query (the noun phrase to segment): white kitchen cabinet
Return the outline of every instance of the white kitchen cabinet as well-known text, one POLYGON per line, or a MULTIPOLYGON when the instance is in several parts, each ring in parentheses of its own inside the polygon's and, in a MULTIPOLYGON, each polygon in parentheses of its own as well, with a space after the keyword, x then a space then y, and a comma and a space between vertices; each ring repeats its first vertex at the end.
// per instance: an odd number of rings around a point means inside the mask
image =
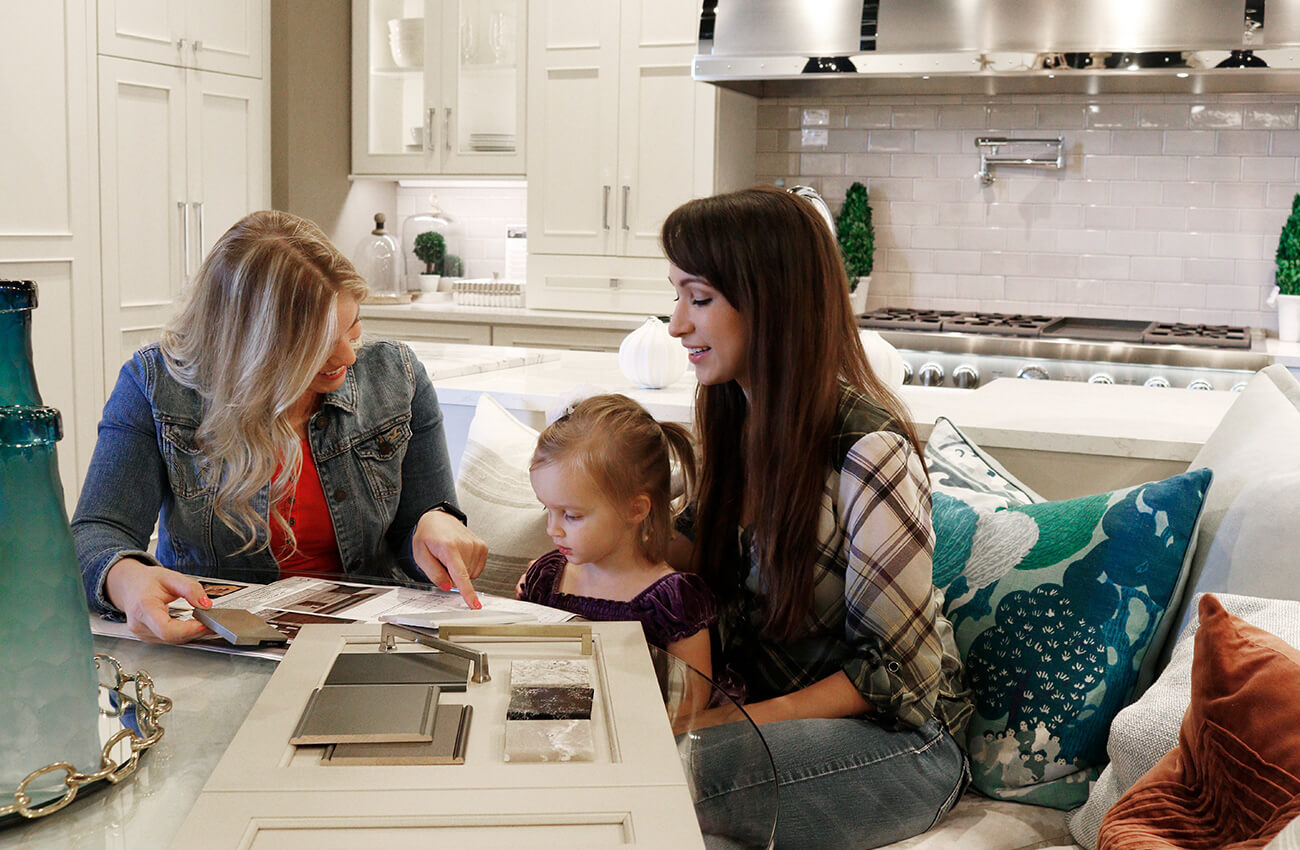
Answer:
POLYGON ((259 78, 266 76, 264 59, 268 10, 267 0, 98 0, 99 54, 259 78))
POLYGON ((103 292, 105 383, 111 388, 121 364, 137 346, 157 339, 163 325, 174 312, 174 300, 217 238, 233 223, 251 211, 269 206, 268 104, 265 80, 102 56, 99 65, 101 251, 103 292))
POLYGON ((363 329, 366 335, 379 338, 401 340, 414 340, 462 344, 493 345, 492 326, 486 323, 445 322, 417 318, 405 319, 365 316, 363 320, 363 329))
POLYGON ((477 175, 523 175, 527 3, 522 0, 352 0, 352 169, 354 174, 376 176, 477 175), (423 32, 422 47, 394 48, 389 35, 396 25, 423 32))
POLYGON ((752 183, 754 99, 691 80, 691 63, 697 49, 699 6, 695 0, 622 0, 533 0, 529 28, 528 193, 529 259, 528 304, 533 307, 665 313, 671 298, 658 241, 659 229, 668 213, 685 200, 752 183), (716 167, 719 147, 725 143, 730 161, 751 165, 736 172, 716 167))

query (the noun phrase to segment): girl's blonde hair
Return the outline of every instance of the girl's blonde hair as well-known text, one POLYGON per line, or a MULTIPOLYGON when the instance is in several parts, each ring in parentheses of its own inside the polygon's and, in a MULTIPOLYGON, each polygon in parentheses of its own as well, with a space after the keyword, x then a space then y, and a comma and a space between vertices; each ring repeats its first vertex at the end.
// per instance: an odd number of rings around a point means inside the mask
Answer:
POLYGON ((642 555, 656 564, 665 560, 673 523, 672 464, 675 460, 681 470, 685 488, 684 505, 693 497, 695 477, 695 456, 689 431, 679 424, 656 421, 639 403, 619 393, 589 397, 541 432, 529 469, 558 462, 588 477, 603 496, 619 506, 644 493, 650 499, 650 511, 641 524, 639 538, 642 555))
POLYGON ((245 542, 239 552, 252 548, 260 533, 270 534, 269 524, 252 507, 252 498, 270 480, 271 517, 292 545, 296 545, 291 527, 273 506, 291 492, 302 463, 301 448, 288 414, 307 390, 339 339, 337 307, 340 294, 362 302, 369 290, 355 268, 314 223, 282 211, 262 211, 249 214, 224 233, 204 260, 178 314, 163 332, 160 348, 172 376, 201 395, 205 409, 195 437, 204 459, 205 484, 216 483, 215 514, 245 542))

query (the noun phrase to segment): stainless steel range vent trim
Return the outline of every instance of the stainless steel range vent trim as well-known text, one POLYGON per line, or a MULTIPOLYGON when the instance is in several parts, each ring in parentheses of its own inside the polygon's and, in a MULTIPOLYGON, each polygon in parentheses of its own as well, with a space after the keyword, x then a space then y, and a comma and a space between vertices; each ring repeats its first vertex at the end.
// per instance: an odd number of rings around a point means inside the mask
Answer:
POLYGON ((1160 3, 1123 0, 761 0, 704 0, 694 78, 761 96, 779 96, 890 93, 938 93, 1293 92, 1300 88, 1300 0, 1176 0, 1160 3))

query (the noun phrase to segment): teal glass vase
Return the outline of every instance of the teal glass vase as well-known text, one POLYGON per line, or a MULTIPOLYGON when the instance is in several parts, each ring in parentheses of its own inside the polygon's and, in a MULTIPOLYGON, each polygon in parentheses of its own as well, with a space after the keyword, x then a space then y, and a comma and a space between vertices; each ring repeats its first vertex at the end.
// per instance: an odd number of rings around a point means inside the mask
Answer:
MULTIPOLYGON (((31 359, 30 314, 36 303, 36 286, 30 282, 0 281, 0 708, 0 806, 12 802, 8 797, 28 774, 53 763, 67 762, 83 773, 100 769, 101 751, 98 729, 98 690, 87 606, 58 474, 55 444, 62 437, 61 419, 57 410, 41 406, 31 359)), ((28 789, 32 806, 62 794, 66 772, 58 770, 41 777, 28 789)))

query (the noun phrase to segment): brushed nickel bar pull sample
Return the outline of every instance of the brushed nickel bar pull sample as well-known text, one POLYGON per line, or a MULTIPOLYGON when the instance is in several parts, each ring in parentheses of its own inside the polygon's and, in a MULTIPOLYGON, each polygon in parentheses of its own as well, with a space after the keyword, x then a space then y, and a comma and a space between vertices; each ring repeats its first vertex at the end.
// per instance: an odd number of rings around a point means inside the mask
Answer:
POLYGON ((389 623, 384 623, 381 631, 380 652, 390 651, 395 647, 396 637, 403 637, 431 648, 470 660, 473 666, 471 680, 477 683, 490 681, 487 653, 471 649, 442 638, 436 632, 389 623))
POLYGON ((630 230, 628 222, 629 199, 630 191, 630 185, 622 185, 622 229, 626 231, 630 230))
POLYGON ((976 137, 975 143, 980 155, 980 167, 975 176, 983 186, 991 185, 995 180, 989 168, 995 165, 1012 165, 1064 169, 1064 136, 1011 138, 998 136, 999 137, 976 137), (1024 145, 1033 145, 1044 149, 1037 154, 1019 155, 1001 152, 1004 147, 1015 147, 1024 145))
POLYGON ((181 211, 182 221, 183 265, 183 277, 187 278, 190 272, 190 232, 189 205, 183 201, 177 201, 177 207, 181 211))
POLYGON ((611 189, 611 185, 603 185, 602 215, 602 224, 604 230, 610 230, 609 219, 609 204, 611 189))

